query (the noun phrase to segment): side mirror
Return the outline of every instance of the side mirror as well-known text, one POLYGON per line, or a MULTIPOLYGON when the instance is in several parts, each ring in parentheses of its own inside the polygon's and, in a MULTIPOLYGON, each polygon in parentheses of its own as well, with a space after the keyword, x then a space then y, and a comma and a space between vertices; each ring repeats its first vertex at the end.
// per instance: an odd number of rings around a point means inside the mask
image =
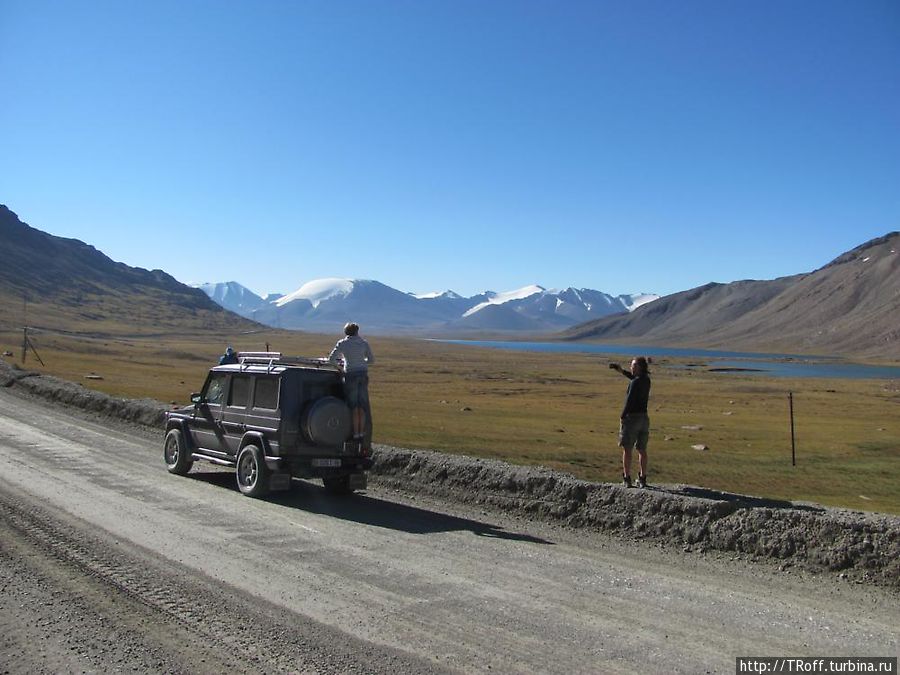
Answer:
POLYGON ((202 399, 201 394, 199 393, 191 393, 190 398, 191 402, 195 405, 199 405, 201 403, 202 399))

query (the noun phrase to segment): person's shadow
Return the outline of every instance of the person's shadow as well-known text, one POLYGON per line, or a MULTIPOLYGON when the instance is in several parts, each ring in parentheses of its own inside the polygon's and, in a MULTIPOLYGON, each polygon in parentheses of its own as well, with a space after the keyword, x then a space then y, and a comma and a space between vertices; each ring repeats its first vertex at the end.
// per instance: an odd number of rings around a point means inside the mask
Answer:
MULTIPOLYGON (((360 493, 349 495, 334 495, 327 492, 322 486, 307 480, 294 479, 290 490, 271 493, 265 500, 282 506, 368 525, 417 534, 457 531, 468 531, 480 536, 545 545, 554 545, 551 541, 525 534, 508 531, 499 526, 479 521, 444 514, 430 510, 383 500, 360 493)), ((233 471, 203 471, 190 473, 189 477, 211 484, 238 491, 233 471)))
POLYGON ((795 503, 790 501, 744 495, 693 486, 680 486, 663 488, 653 487, 658 491, 667 492, 674 495, 681 495, 728 503, 740 508, 747 508, 751 509, 760 508, 818 512, 824 511, 824 507, 819 507, 812 505, 795 503))

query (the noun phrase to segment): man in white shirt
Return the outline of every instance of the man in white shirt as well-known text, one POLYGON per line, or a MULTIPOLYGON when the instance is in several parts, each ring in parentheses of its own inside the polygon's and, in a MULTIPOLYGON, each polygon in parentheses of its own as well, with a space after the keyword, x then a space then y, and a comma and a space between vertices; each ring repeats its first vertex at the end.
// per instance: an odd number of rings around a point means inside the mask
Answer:
POLYGON ((374 357, 367 341, 358 335, 359 327, 357 323, 347 323, 344 328, 345 337, 338 341, 328 357, 330 362, 340 365, 344 372, 343 382, 346 401, 351 410, 352 416, 354 439, 361 440, 365 433, 366 411, 369 407, 368 386, 368 366, 374 363, 374 357))

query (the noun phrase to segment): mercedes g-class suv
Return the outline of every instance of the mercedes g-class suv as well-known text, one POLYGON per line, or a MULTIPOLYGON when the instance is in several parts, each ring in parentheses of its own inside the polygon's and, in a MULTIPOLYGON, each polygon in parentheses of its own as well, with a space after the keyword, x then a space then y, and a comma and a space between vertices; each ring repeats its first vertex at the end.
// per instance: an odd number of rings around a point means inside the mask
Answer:
POLYGON ((292 478, 321 478, 328 492, 344 494, 367 487, 366 471, 373 465, 369 453, 371 434, 371 414, 366 410, 367 432, 362 442, 352 440, 351 413, 344 400, 341 371, 326 360, 284 356, 276 352, 239 352, 237 364, 212 367, 201 392, 191 395, 192 406, 167 412, 165 423, 164 458, 169 473, 187 475, 195 461, 202 460, 235 468, 238 488, 245 495, 258 498, 273 490, 290 489, 292 478))

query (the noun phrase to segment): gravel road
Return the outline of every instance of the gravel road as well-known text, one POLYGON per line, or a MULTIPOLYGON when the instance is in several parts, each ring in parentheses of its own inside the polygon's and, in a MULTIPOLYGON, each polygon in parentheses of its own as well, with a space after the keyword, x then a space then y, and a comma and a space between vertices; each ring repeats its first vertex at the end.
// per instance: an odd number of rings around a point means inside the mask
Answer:
POLYGON ((734 672, 735 656, 897 656, 900 595, 894 588, 858 584, 727 554, 704 554, 516 517, 502 511, 407 494, 373 480, 366 494, 344 499, 327 496, 319 485, 299 480, 293 490, 264 501, 240 496, 230 472, 198 464, 187 478, 167 475, 162 460, 162 435, 110 424, 0 391, 0 672, 533 672, 538 673, 657 672, 734 672))

